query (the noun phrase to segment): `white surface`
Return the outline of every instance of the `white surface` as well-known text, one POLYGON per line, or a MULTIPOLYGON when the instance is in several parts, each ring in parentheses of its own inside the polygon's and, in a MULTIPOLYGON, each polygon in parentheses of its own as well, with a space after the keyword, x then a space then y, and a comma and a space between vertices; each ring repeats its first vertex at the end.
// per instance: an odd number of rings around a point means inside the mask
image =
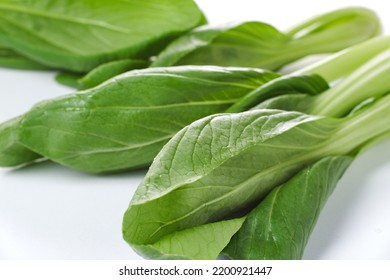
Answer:
MULTIPOLYGON (((89 175, 70 170, 50 162, 44 162, 20 169, 0 169, 0 259, 140 259, 122 239, 121 232, 122 216, 127 207, 132 195, 146 171, 142 171, 106 176, 89 175)), ((390 196, 390 140, 381 143, 364 154, 354 162, 338 185, 322 214, 306 250, 305 259, 390 259, 390 204, 387 200, 390 196)), ((258 20, 267 22, 283 30, 315 14, 341 7, 353 5, 359 5, 371 8, 377 12, 383 20, 386 34, 390 28, 387 1, 297 1, 288 1, 274 0, 270 1, 248 0, 233 1, 217 0, 199 0, 197 1, 212 23, 242 20, 258 20)), ((0 69, 0 123, 26 111, 36 102, 71 92, 72 91, 55 83, 53 79, 54 73, 10 70, 0 69)))

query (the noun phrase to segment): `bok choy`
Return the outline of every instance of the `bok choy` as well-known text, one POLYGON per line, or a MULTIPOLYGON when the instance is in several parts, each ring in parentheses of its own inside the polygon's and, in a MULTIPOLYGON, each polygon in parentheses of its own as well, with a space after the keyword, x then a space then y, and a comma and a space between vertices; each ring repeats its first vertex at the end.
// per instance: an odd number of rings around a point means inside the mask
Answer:
MULTIPOLYGON (((298 76, 293 75, 279 78, 279 74, 251 68, 232 68, 201 66, 178 66, 163 68, 152 68, 129 72, 110 80, 95 88, 41 103, 24 115, 0 125, 0 133, 2 144, 0 148, 0 166, 14 166, 28 163, 35 159, 44 157, 69 167, 88 172, 102 172, 117 171, 148 166, 166 142, 183 127, 198 119, 212 114, 226 112, 240 112, 251 108, 260 102, 278 95, 287 95, 288 100, 296 100, 296 93, 303 94, 307 104, 322 96, 333 96, 343 88, 341 84, 329 90, 327 82, 318 75, 298 76)), ((362 53, 360 46, 353 47, 329 60, 324 63, 333 67, 326 67, 322 64, 318 65, 319 73, 324 73, 323 69, 337 69, 340 76, 352 70, 346 65, 341 66, 337 63, 345 56, 354 58, 354 65, 359 65, 390 44, 388 36, 364 44, 369 47, 362 53), (344 72, 339 70, 344 67, 344 72)), ((365 97, 375 96, 386 93, 374 89, 364 78, 359 83, 360 75, 350 75, 343 83, 366 85, 359 90, 365 93, 365 97)), ((360 103, 362 98, 355 99, 352 91, 350 101, 339 104, 347 112, 360 103)), ((305 109, 295 102, 294 110, 305 109)), ((308 73, 315 73, 316 69, 310 68, 308 73)))
POLYGON ((195 29, 182 36, 172 43, 157 57, 151 66, 194 65, 211 65, 255 67, 275 70, 286 64, 311 54, 336 52, 381 34, 381 25, 375 13, 365 8, 357 8, 353 7, 336 10, 315 17, 303 22, 284 33, 265 23, 257 22, 231 23, 219 26, 202 26, 195 29))
POLYGON ((279 75, 272 72, 249 68, 228 68, 205 66, 184 66, 168 68, 153 68, 130 72, 117 77, 98 87, 89 90, 39 103, 24 115, 0 125, 1 144, 0 149, 0 166, 13 166, 29 162, 35 157, 46 157, 63 165, 88 172, 107 172, 148 166, 154 157, 166 142, 179 130, 193 121, 211 114, 223 112, 235 102, 254 89, 279 75))
MULTIPOLYGON (((365 8, 357 8, 353 7, 332 11, 315 17, 303 22, 290 30, 284 33, 265 23, 259 22, 249 22, 229 23, 218 26, 205 25, 197 28, 180 37, 173 42, 152 61, 151 67, 183 65, 207 65, 253 67, 272 70, 276 70, 289 63, 301 58, 312 54, 336 52, 381 34, 381 26, 380 21, 372 11, 365 8)), ((83 89, 96 85, 105 80, 92 74, 88 74, 89 78, 93 83, 84 83, 82 76, 75 76, 72 86, 83 89)), ((118 68, 113 70, 106 66, 104 71, 106 79, 119 74, 118 68)), ((122 68, 123 72, 134 68, 122 68)))
MULTIPOLYGON (((207 242, 198 231, 214 228, 215 235, 207 240, 223 236, 224 240, 229 239, 237 221, 244 222, 245 216, 273 189, 287 182, 302 170, 328 156, 353 156, 368 143, 389 132, 390 95, 386 95, 374 103, 344 118, 334 118, 308 115, 297 112, 277 110, 255 110, 233 114, 222 114, 206 117, 189 125, 172 138, 155 159, 146 176, 137 190, 124 217, 123 226, 124 239, 145 257, 160 258, 198 258, 197 251, 185 250, 186 245, 192 248, 205 248, 203 242, 207 242), (180 246, 170 246, 168 241, 173 238, 181 241, 180 246), (215 230, 219 226, 225 228, 230 221, 231 231, 215 230), (187 236, 192 232, 191 238, 179 239, 182 233, 187 236), (165 246, 161 246, 161 242, 165 242, 165 246)), ((330 189, 347 165, 348 161, 339 160, 340 171, 330 174, 335 177, 329 180, 330 189)), ((210 247, 209 255, 218 255, 214 248, 210 247)), ((325 181, 321 186, 329 184, 325 181)))

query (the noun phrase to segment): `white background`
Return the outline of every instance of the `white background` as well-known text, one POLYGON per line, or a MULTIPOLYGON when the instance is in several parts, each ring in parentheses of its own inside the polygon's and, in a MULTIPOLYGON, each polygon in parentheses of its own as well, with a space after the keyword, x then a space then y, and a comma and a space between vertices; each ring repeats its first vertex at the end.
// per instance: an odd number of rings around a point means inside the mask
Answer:
MULTIPOLYGON (((122 239, 121 232, 122 217, 137 186, 146 171, 131 172, 107 176, 90 175, 70 170, 50 162, 43 162, 19 169, 0 169, 0 259, 140 259, 122 239)), ((305 259, 390 259, 390 185, 390 140, 381 143, 358 158, 347 171, 324 209, 306 250, 305 259)), ((282 30, 286 29, 313 15, 341 7, 359 5, 371 8, 376 11, 383 21, 386 35, 390 32, 389 10, 385 1, 302 1, 218 0, 197 0, 211 23, 218 23, 241 20, 257 20, 267 22, 282 30)), ((27 111, 35 102, 73 92, 71 89, 58 85, 53 79, 54 73, 0 69, 0 122, 27 111)))

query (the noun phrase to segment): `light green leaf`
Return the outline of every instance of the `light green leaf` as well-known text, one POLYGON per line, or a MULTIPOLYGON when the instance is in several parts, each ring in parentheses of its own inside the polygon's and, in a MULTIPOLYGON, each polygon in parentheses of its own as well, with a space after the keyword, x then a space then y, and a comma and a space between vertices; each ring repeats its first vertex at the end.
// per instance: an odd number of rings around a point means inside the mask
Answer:
POLYGON ((146 1, 142 0, 123 1, 119 0, 82 0, 65 0, 61 1, 41 0, 1 0, 0 5, 0 42, 27 57, 47 66, 78 72, 86 72, 103 63, 124 58, 140 58, 145 59, 156 54, 176 36, 205 22, 204 16, 192 0, 150 0, 146 1))

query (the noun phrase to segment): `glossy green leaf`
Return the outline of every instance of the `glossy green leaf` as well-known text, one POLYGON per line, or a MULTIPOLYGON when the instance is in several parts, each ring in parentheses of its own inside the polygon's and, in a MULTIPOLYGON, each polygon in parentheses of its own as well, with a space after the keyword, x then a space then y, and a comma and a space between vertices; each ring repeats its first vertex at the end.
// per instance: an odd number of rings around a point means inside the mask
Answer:
POLYGON ((150 0, 146 1, 140 0, 125 1, 117 0, 82 0, 65 0, 61 1, 43 0, 1 0, 0 5, 0 42, 27 57, 47 66, 79 72, 86 72, 103 63, 110 61, 127 58, 147 58, 156 54, 175 37, 205 22, 204 16, 192 0, 150 0))
MULTIPOLYGON (((43 102, 34 107, 12 126, 18 136, 18 141, 38 154, 69 167, 89 172, 104 172, 138 168, 148 166, 165 143, 183 127, 200 118, 216 113, 223 112, 235 102, 257 87, 280 75, 274 73, 250 68, 228 68, 205 66, 182 66, 167 68, 153 68, 128 72, 92 89, 43 102)), ((3 133, 0 129, 0 138, 3 133)))
POLYGON ((352 157, 342 156, 337 157, 330 157, 322 159, 303 170, 286 183, 276 188, 253 210, 247 216, 243 225, 224 250, 224 254, 228 256, 232 259, 253 259, 257 260, 278 259, 301 259, 306 245, 322 209, 335 187, 338 181, 352 161, 352 157))
POLYGON ((256 67, 270 69, 277 69, 286 64, 311 54, 335 52, 380 34, 381 30, 381 25, 379 20, 373 12, 364 8, 346 8, 323 14, 304 22, 286 33, 282 32, 267 24, 258 22, 231 23, 218 26, 202 26, 189 32, 173 42, 157 57, 152 66, 191 65, 211 65, 256 67))
POLYGON ((124 216, 123 227, 124 239, 132 246, 151 244, 172 233, 206 224, 242 216, 256 206, 274 188, 286 182, 304 168, 327 156, 354 154, 368 142, 390 131, 389 116, 390 118, 390 94, 368 108, 345 119, 338 119, 307 115, 302 113, 274 110, 256 110, 235 114, 223 114, 211 116, 199 120, 184 128, 168 142, 154 160, 146 176, 139 186, 124 216))

